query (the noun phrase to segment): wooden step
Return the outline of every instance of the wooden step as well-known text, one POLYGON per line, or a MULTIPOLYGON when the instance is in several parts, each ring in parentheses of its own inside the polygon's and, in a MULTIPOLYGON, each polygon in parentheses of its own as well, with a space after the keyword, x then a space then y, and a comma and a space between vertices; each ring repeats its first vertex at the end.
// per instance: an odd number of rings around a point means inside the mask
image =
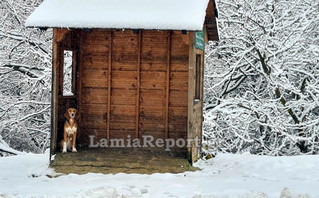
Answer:
POLYGON ((184 156, 183 152, 168 152, 156 149, 145 149, 109 148, 107 149, 88 149, 80 150, 76 153, 65 153, 67 154, 58 153, 55 155, 55 159, 51 162, 51 167, 55 169, 56 172, 68 174, 70 173, 85 174, 89 172, 111 174, 120 173, 141 173, 145 174, 160 173, 179 173, 187 171, 193 171, 198 170, 190 165, 184 156))

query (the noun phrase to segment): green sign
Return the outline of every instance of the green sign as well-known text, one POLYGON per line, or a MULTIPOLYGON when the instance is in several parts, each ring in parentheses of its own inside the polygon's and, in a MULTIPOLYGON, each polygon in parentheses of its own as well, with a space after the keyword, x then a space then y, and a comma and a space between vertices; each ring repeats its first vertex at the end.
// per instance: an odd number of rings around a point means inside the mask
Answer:
POLYGON ((205 42, 204 37, 205 33, 204 35, 204 29, 200 32, 196 32, 195 35, 195 48, 199 49, 204 50, 205 46, 205 42))

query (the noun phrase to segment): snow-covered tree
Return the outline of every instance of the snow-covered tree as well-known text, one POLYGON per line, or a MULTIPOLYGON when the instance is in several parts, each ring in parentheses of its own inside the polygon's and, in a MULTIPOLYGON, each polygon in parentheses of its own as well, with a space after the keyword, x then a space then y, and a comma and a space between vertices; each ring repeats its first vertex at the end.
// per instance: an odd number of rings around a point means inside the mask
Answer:
POLYGON ((207 47, 206 61, 208 62, 205 83, 206 97, 205 101, 206 109, 204 129, 205 129, 206 149, 212 151, 243 152, 248 151, 252 153, 275 155, 292 155, 302 153, 319 153, 319 105, 318 101, 319 95, 319 0, 218 0, 219 19, 218 23, 220 38, 219 43, 211 43, 207 47))
POLYGON ((24 24, 26 19, 30 14, 43 0, 2 0, 0 3, 0 153, 16 153, 11 149, 5 149, 9 146, 16 150, 34 152, 43 152, 48 145, 49 136, 50 118, 51 62, 51 32, 32 28, 25 28, 24 24))

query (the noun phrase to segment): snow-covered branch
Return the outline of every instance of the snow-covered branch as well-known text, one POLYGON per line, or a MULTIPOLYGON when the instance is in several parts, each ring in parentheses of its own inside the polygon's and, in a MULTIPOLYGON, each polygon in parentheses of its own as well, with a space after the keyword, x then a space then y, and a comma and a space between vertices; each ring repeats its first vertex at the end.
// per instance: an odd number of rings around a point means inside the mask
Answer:
POLYGON ((24 23, 27 17, 43 0, 19 0, 13 1, 9 0, 5 0, 0 2, 0 79, 0 141, 0 153, 11 154, 22 154, 18 151, 34 152, 38 153, 43 152, 48 145, 50 122, 50 114, 51 62, 51 47, 52 31, 43 31, 31 28, 25 28, 24 23), (31 130, 33 129, 42 129, 40 130, 31 130))
POLYGON ((319 60, 318 56, 319 46, 319 2, 315 0, 281 1, 275 1, 263 0, 259 1, 247 0, 218 0, 217 4, 220 12, 218 22, 221 39, 218 43, 211 43, 207 47, 206 65, 205 106, 206 110, 204 127, 207 152, 244 152, 248 151, 252 153, 275 155, 292 155, 302 153, 319 153, 319 107, 318 103, 319 89, 319 60))

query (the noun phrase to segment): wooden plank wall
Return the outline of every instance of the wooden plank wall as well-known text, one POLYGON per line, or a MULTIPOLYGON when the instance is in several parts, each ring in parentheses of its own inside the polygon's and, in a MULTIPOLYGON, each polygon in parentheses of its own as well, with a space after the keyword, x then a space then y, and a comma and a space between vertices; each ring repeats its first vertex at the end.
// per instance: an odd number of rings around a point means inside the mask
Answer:
POLYGON ((110 126, 110 138, 125 138, 129 135, 134 138, 135 137, 136 121, 137 102, 136 98, 137 94, 138 56, 138 34, 134 34, 133 31, 113 31, 112 48, 112 74, 111 85, 110 114, 109 118, 110 126))
POLYGON ((81 112, 80 116, 81 120, 80 124, 81 132, 78 136, 78 142, 82 145, 87 145, 89 140, 89 135, 94 135, 98 138, 106 138, 107 124, 108 95, 108 85, 109 77, 108 73, 109 67, 109 50, 110 32, 102 31, 93 31, 90 33, 83 33, 81 48, 81 58, 82 62, 80 66, 81 70, 80 89, 81 95, 80 102, 81 112))
POLYGON ((187 130, 188 108, 188 77, 189 55, 189 33, 185 35, 178 31, 172 34, 171 55, 171 63, 170 86, 169 113, 169 137, 174 138, 187 138, 187 130))
POLYGON ((152 135, 158 138, 165 138, 165 134, 166 98, 166 80, 167 64, 168 56, 167 52, 168 40, 168 33, 163 31, 144 31, 142 32, 141 71, 141 85, 140 90, 141 94, 140 99, 140 129, 139 131, 140 135, 152 135))
POLYGON ((126 138, 128 134, 133 138, 145 135, 151 135, 157 138, 187 138, 188 94, 188 62, 189 50, 188 35, 177 31, 142 31, 134 32, 130 30, 123 31, 93 30, 89 33, 83 33, 80 56, 81 60, 80 98, 81 118, 81 133, 79 142, 85 145, 89 143, 88 135, 94 135, 98 138, 126 138))

